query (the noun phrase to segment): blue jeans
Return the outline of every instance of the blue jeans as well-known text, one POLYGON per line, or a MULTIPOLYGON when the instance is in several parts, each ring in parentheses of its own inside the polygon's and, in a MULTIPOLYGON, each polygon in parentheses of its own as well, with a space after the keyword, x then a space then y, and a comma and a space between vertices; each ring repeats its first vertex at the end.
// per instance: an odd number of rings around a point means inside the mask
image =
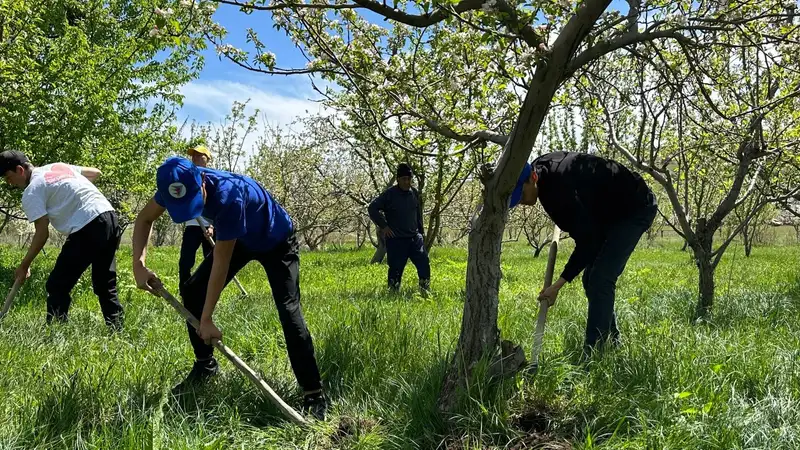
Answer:
POLYGON ((600 246, 596 257, 585 269, 582 280, 588 300, 588 313, 584 349, 587 353, 610 338, 616 344, 619 339, 619 331, 617 327, 614 308, 616 287, 617 280, 622 273, 629 259, 641 237, 652 224, 659 208, 654 204, 643 208, 618 223, 609 230, 600 246))
POLYGON ((430 266, 428 254, 425 248, 423 239, 421 235, 417 233, 416 237, 390 238, 386 240, 387 259, 389 268, 388 271, 388 284, 390 289, 396 290, 400 288, 402 276, 407 262, 409 258, 416 268, 421 286, 429 287, 430 277, 430 266))

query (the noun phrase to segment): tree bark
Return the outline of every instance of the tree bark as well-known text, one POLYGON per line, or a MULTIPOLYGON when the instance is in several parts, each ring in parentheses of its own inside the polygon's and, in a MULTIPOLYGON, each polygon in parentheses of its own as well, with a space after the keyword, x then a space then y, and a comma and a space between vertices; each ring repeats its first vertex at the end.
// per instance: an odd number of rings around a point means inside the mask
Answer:
POLYGON ((753 231, 754 231, 749 224, 748 224, 743 227, 742 232, 745 253, 745 257, 750 257, 752 250, 754 234, 753 231))
POLYGON ((710 255, 697 255, 697 262, 699 273, 699 298, 695 316, 695 320, 708 317, 712 311, 715 294, 715 279, 714 281, 715 268, 710 260, 710 255))
POLYGON ((375 252, 369 264, 378 264, 382 263, 386 254, 386 246, 385 241, 378 228, 376 226, 376 232, 378 245, 375 250, 375 252))
POLYGON ((501 276, 500 263, 502 241, 508 208, 484 208, 475 225, 469 233, 468 256, 466 283, 467 298, 465 303, 459 340, 456 352, 447 375, 440 400, 440 408, 445 411, 454 411, 459 399, 458 390, 468 388, 467 381, 478 363, 485 357, 489 357, 489 376, 504 375, 517 372, 525 364, 525 355, 521 348, 510 343, 501 344, 500 331, 497 326, 498 306, 498 296, 501 276))
POLYGON ((707 223, 705 219, 697 219, 696 242, 691 243, 699 273, 699 283, 698 288, 699 296, 695 314, 695 320, 707 318, 711 313, 715 297, 715 285, 714 276, 716 267, 712 259, 713 238, 715 230, 707 228, 707 223))
POLYGON ((544 245, 541 247, 534 247, 534 258, 538 258, 540 255, 544 247, 544 245))

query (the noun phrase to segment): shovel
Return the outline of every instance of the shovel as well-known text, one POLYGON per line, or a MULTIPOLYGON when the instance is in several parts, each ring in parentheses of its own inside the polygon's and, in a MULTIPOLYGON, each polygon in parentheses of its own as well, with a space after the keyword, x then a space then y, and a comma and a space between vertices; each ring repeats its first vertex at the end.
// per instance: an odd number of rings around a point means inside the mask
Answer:
MULTIPOLYGON (((255 387, 283 412, 293 423, 300 425, 307 425, 308 423, 299 413, 283 401, 273 389, 251 368, 232 351, 227 347, 218 339, 212 339, 212 345, 218 350, 228 359, 255 385, 255 387)), ((198 320, 171 294, 163 287, 163 286, 157 289, 158 294, 170 303, 173 308, 186 320, 191 324, 193 328, 198 329, 200 324, 198 320)))
MULTIPOLYGON (((538 372, 539 357, 542 347, 543 341, 543 337, 549 304, 545 299, 540 304, 536 327, 534 334, 534 338, 532 362, 528 369, 529 372, 534 373, 538 372)), ((544 283, 545 289, 552 285, 553 278, 560 236, 560 229, 555 225, 549 250, 544 283)))

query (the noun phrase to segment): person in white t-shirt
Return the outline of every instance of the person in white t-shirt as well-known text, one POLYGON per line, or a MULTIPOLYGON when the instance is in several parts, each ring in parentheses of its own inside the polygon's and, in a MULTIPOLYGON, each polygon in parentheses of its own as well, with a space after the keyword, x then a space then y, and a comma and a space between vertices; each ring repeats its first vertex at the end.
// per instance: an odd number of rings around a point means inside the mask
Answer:
MULTIPOLYGON (((213 238, 213 226, 208 219, 201 216, 197 219, 186 222, 182 238, 179 261, 179 286, 182 287, 192 274, 192 270, 195 264, 197 250, 202 246, 203 256, 204 258, 212 252, 213 248, 210 243, 204 235, 204 230, 208 236, 213 238)), ((199 167, 207 167, 208 163, 211 159, 211 153, 203 144, 189 148, 187 153, 195 165, 199 167)))
POLYGON ((30 276, 30 266, 48 240, 50 223, 58 231, 68 236, 46 283, 47 299, 47 324, 53 320, 66 321, 71 301, 70 293, 87 267, 92 266, 92 282, 94 291, 98 298, 106 324, 115 331, 122 327, 123 309, 117 297, 115 254, 122 234, 117 215, 112 206, 92 182, 102 173, 97 168, 81 167, 63 163, 55 163, 36 168, 23 153, 16 151, 5 151, 0 154, 0 171, 9 185, 24 190, 22 196, 22 207, 29 221, 35 223, 35 233, 29 249, 15 273, 15 278, 24 281, 30 276))

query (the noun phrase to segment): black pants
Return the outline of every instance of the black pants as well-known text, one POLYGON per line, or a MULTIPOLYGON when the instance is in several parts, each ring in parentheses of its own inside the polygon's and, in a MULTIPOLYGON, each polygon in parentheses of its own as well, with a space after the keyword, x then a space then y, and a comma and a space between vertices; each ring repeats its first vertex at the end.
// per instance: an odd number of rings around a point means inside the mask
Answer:
MULTIPOLYGON (((299 245, 295 237, 291 237, 268 252, 254 252, 242 245, 237 243, 234 249, 226 280, 226 285, 250 261, 258 261, 265 269, 282 326, 290 362, 299 385, 307 392, 321 389, 320 375, 316 360, 312 338, 305 322, 300 305, 299 270, 299 245)), ((198 319, 202 316, 208 284, 213 263, 213 252, 200 265, 196 272, 183 286, 181 293, 186 308, 198 319)), ((205 344, 189 324, 188 329, 189 336, 197 360, 209 359, 213 354, 213 347, 205 344)))
POLYGON ((88 267, 92 265, 92 283, 94 292, 98 297, 102 313, 107 324, 117 326, 122 318, 123 310, 117 296, 116 264, 115 255, 122 235, 116 212, 110 211, 100 215, 77 232, 70 234, 63 246, 46 284, 47 298, 47 322, 50 323, 53 319, 67 320, 71 299, 70 293, 88 267))
POLYGON ((179 261, 179 282, 182 286, 191 276, 191 272, 195 264, 197 250, 202 246, 203 255, 206 257, 213 251, 213 248, 204 235, 203 227, 198 226, 186 226, 183 232, 179 261))
POLYGON ((640 210, 618 223, 610 229, 595 258, 585 269, 582 281, 588 300, 588 313, 584 349, 588 353, 599 344, 609 339, 618 343, 619 335, 614 308, 615 300, 616 284, 637 244, 641 237, 652 224, 658 209, 654 204, 640 210))
POLYGON ((429 258, 428 254, 424 246, 422 235, 418 234, 414 237, 402 238, 390 238, 386 240, 386 244, 388 268, 388 284, 391 289, 399 289, 403 273, 409 258, 416 268, 421 285, 429 282, 431 274, 429 258))

